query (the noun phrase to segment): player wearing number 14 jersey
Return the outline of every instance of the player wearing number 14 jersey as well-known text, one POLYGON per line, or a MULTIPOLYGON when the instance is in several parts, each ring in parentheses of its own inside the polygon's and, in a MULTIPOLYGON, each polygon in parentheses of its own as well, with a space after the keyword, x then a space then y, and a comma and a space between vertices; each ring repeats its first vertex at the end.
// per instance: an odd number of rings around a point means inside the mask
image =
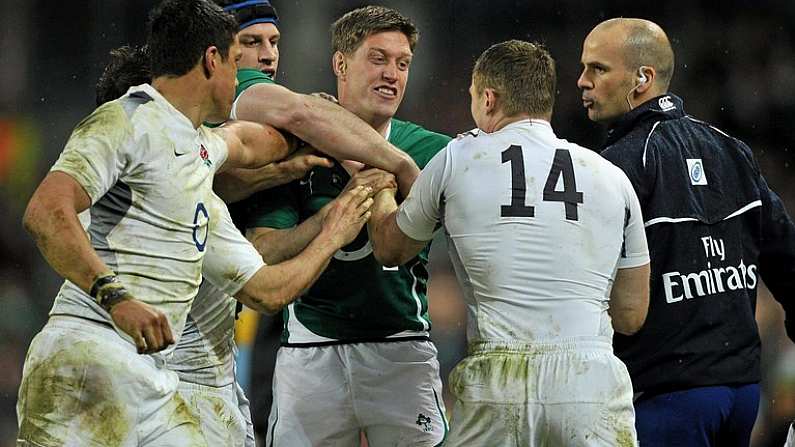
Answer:
POLYGON ((554 61, 540 45, 511 40, 489 48, 476 62, 471 88, 472 113, 479 129, 455 140, 429 162, 399 209, 389 192, 378 193, 369 226, 376 258, 387 265, 399 264, 412 257, 442 224, 468 310, 467 331, 469 354, 450 375, 451 389, 456 399, 447 446, 636 445, 631 381, 625 367, 613 354, 611 341, 614 330, 632 334, 642 325, 648 305, 648 253, 638 201, 625 175, 595 153, 556 137, 550 125, 555 86, 554 61))

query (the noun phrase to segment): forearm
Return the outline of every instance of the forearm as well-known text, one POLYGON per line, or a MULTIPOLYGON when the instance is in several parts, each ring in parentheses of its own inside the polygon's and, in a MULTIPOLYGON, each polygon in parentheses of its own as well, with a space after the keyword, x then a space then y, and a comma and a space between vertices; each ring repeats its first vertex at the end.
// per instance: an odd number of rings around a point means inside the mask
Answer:
POLYGON ((268 124, 287 131, 321 151, 340 160, 349 159, 359 161, 369 166, 379 168, 413 180, 419 172, 419 168, 407 154, 391 145, 376 131, 369 125, 344 108, 327 100, 309 95, 296 94, 277 86, 263 84, 250 88, 239 100, 237 108, 237 118, 268 124), (262 107, 265 102, 269 107, 262 107))
POLYGON ((96 253, 91 245, 74 209, 57 200, 50 200, 42 202, 32 200, 24 216, 24 226, 34 239, 40 251, 49 264, 59 275, 73 283, 88 293, 94 280, 102 273, 110 270, 96 253))
POLYGON ((379 263, 388 266, 401 265, 414 257, 424 248, 425 243, 413 240, 404 235, 397 226, 396 215, 398 207, 394 195, 394 191, 382 190, 374 198, 374 204, 371 210, 372 214, 367 226, 369 238, 373 246, 374 256, 379 263))
POLYGON ((320 233, 323 219, 323 212, 320 211, 294 228, 281 230, 273 229, 249 229, 246 235, 263 258, 267 264, 274 264, 285 261, 294 257, 307 247, 314 238, 320 233))
POLYGON ((279 163, 270 163, 258 169, 234 168, 218 174, 215 178, 213 187, 218 196, 222 198, 226 203, 235 203, 248 197, 257 192, 285 184, 295 179, 292 175, 281 168, 279 163))
POLYGON ((299 255, 278 264, 263 266, 236 297, 240 301, 253 309, 266 314, 274 314, 293 301, 316 281, 327 266, 332 256, 339 248, 330 237, 321 234, 313 240, 309 244, 299 255))

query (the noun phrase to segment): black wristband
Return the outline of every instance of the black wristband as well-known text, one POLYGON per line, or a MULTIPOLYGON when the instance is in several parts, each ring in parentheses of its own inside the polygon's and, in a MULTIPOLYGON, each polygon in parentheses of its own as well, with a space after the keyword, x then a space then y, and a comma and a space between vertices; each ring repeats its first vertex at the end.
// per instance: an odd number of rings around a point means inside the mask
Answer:
POLYGON ((96 301, 105 311, 110 312, 113 306, 123 301, 131 299, 132 297, 122 284, 115 282, 108 283, 98 289, 96 301))
POLYGON ((111 283, 115 283, 119 281, 115 273, 110 270, 109 272, 103 273, 97 276, 92 285, 90 289, 89 294, 92 298, 97 299, 97 295, 100 289, 106 285, 111 283))

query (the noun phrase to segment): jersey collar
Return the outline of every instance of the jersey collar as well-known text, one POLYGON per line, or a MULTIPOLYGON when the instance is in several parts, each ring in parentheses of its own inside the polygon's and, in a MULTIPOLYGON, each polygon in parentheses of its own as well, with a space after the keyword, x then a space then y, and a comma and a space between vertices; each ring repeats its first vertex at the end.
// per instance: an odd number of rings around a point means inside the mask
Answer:
POLYGON ((651 120, 656 120, 660 121, 680 118, 685 116, 682 99, 670 93, 668 93, 649 100, 624 115, 608 128, 608 132, 606 146, 610 146, 623 137, 643 122, 651 120))
MULTIPOLYGON (((128 95, 135 92, 143 92, 150 96, 159 107, 172 117, 172 119, 161 123, 174 141, 183 141, 183 138, 189 138, 195 140, 200 137, 200 130, 203 126, 194 129, 192 122, 181 112, 177 109, 153 87, 149 84, 142 84, 130 88, 127 93, 128 95)), ((195 147, 174 147, 175 153, 181 155, 192 151, 195 147)))

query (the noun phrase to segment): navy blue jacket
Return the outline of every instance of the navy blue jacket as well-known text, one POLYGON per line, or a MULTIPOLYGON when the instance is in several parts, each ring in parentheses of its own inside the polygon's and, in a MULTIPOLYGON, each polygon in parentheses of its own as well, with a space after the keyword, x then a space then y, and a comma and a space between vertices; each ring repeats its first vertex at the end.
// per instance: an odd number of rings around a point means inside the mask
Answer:
POLYGON ((651 288, 649 314, 642 329, 633 336, 615 335, 614 342, 616 353, 627 365, 636 391, 662 392, 703 386, 754 383, 760 381, 760 341, 755 318, 756 294, 761 278, 786 311, 788 336, 795 340, 795 228, 778 195, 769 189, 748 146, 706 123, 685 115, 681 98, 668 94, 650 100, 625 115, 610 128, 603 156, 624 170, 634 187, 642 207, 651 260, 651 288))

